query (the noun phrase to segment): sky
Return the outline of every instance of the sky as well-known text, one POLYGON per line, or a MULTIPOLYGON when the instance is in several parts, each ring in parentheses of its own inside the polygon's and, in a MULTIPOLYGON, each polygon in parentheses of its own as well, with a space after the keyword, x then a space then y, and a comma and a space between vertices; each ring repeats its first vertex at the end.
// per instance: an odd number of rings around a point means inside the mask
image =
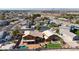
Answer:
POLYGON ((31 8, 35 7, 33 8, 42 8, 40 7, 45 8, 53 8, 51 7, 58 8, 74 8, 72 7, 77 8, 79 8, 79 4, 78 6, 79 2, 76 0, 0 0, 0 8, 27 8, 25 7, 29 8, 27 7, 31 8))
POLYGON ((79 8, 0 8, 0 10, 75 10, 79 11, 79 8))

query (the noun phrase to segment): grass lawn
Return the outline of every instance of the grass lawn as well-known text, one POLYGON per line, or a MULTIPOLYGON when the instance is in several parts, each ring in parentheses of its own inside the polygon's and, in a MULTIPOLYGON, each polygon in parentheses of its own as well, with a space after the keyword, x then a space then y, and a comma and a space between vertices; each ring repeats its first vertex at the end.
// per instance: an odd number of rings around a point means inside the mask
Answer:
POLYGON ((79 36, 79 31, 78 29, 75 33, 75 34, 79 36))
POLYGON ((47 48, 61 48, 61 44, 57 43, 49 43, 48 45, 47 43, 47 48))
POLYGON ((79 36, 79 30, 75 29, 70 31, 72 32, 78 36, 79 36))

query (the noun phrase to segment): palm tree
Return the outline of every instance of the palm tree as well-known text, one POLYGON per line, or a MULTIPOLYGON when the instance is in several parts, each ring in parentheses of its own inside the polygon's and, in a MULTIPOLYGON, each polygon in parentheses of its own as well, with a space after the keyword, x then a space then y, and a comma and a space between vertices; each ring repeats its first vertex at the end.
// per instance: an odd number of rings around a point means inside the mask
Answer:
POLYGON ((21 43, 22 37, 20 34, 20 39, 18 40, 16 44, 13 48, 14 49, 16 49, 19 45, 21 43))

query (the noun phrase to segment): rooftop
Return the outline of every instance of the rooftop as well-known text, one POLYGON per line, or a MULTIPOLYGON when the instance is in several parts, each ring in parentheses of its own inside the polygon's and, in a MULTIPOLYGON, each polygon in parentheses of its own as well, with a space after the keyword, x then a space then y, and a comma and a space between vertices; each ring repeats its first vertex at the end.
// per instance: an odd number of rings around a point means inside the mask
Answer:
POLYGON ((42 32, 36 31, 25 31, 23 37, 29 35, 35 36, 36 38, 36 36, 39 37, 43 37, 43 36, 42 32))

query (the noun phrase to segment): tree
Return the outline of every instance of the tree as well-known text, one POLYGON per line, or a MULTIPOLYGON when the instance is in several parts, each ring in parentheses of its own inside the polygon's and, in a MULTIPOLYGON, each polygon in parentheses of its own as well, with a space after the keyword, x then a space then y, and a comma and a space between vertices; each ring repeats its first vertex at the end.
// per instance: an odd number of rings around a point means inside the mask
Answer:
POLYGON ((59 29, 58 30, 57 28, 56 33, 59 33, 59 29))
POLYGON ((19 30, 15 29, 17 30, 13 30, 12 32, 13 36, 15 36, 19 34, 20 33, 19 30))
POLYGON ((79 24, 79 20, 78 20, 74 23, 79 24))
POLYGON ((36 30, 40 30, 41 27, 40 26, 36 26, 36 30))
POLYGON ((50 19, 48 17, 44 17, 45 21, 46 20, 50 19))
POLYGON ((5 19, 5 14, 1 14, 3 15, 0 15, 0 19, 3 20, 5 19))
POLYGON ((58 27, 58 25, 54 23, 51 23, 49 24, 48 25, 49 28, 55 27, 58 27))
POLYGON ((33 19, 34 19, 38 17, 42 17, 41 16, 40 14, 34 14, 32 15, 33 19))
POLYGON ((40 23, 37 23, 35 28, 36 30, 40 30, 41 26, 40 28, 40 23))
POLYGON ((41 21, 49 20, 49 18, 47 17, 41 17, 41 21))

